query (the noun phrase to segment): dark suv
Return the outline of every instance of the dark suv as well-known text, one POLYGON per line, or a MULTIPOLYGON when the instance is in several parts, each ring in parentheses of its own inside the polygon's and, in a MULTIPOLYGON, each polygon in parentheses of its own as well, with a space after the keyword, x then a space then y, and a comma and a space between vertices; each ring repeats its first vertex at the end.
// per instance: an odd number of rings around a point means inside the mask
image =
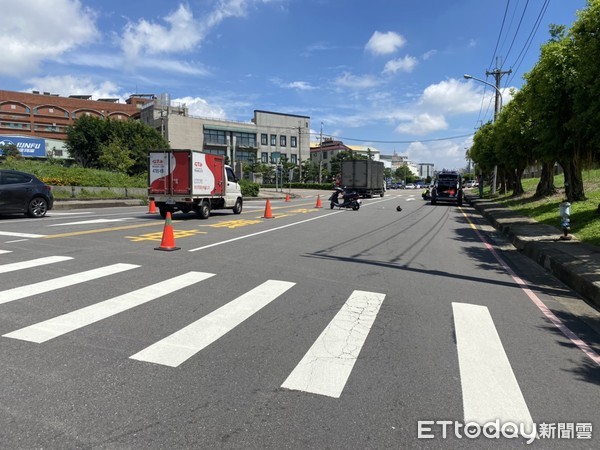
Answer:
POLYGON ((22 213, 34 218, 40 218, 46 215, 47 210, 52 209, 54 200, 50 187, 31 174, 13 170, 3 170, 0 170, 0 214, 9 214, 22 213))
POLYGON ((463 200, 463 191, 462 178, 460 174, 456 172, 439 172, 431 190, 431 204, 434 205, 439 201, 455 202, 458 206, 462 206, 463 200))

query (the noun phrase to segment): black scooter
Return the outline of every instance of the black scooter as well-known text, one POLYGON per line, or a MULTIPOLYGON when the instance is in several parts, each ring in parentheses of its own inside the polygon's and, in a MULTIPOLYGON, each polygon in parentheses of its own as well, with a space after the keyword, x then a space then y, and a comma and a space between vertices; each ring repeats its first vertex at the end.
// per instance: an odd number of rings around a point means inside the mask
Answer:
POLYGON ((330 204, 330 208, 332 209, 336 208, 334 207, 351 209, 357 211, 360 207, 360 198, 359 194, 354 191, 340 188, 336 186, 335 191, 329 198, 330 204), (339 201, 339 196, 341 193, 343 196, 343 200, 341 204, 339 201))

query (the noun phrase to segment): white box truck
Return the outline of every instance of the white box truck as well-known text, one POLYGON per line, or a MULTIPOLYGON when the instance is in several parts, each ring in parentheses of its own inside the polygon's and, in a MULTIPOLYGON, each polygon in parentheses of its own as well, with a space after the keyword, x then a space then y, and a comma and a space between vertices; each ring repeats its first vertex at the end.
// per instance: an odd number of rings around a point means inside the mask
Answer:
POLYGON ((231 167, 225 165, 223 156, 205 153, 193 150, 184 150, 170 149, 149 152, 148 165, 149 176, 148 189, 149 201, 154 201, 162 217, 166 217, 166 213, 179 211, 186 213, 194 211, 200 219, 207 219, 210 215, 211 210, 222 209, 231 209, 234 214, 241 214, 243 206, 243 202, 240 185, 231 167))

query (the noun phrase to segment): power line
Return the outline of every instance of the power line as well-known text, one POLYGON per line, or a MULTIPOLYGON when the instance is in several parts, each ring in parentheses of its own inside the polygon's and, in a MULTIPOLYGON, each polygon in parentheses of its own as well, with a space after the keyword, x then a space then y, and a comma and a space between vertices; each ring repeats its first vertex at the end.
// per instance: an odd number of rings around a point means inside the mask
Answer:
MULTIPOLYGON (((347 137, 328 135, 332 138, 342 141, 346 141, 365 142, 383 144, 408 144, 422 142, 430 142, 450 140, 468 137, 473 136, 474 132, 469 134, 449 137, 438 138, 432 139, 427 139, 403 141, 386 141, 367 139, 351 138, 347 137)), ((319 133, 310 133, 311 135, 318 136, 321 134, 319 133)))
POLYGON ((545 0, 540 11, 532 29, 521 51, 517 57, 515 61, 515 67, 514 73, 507 81, 507 85, 511 82, 518 72, 518 70, 533 41, 533 39, 538 30, 542 20, 546 12, 549 5, 550 0, 545 0))
POLYGON ((508 0, 507 3, 504 15, 499 33, 493 55, 489 66, 491 67, 494 62, 494 61, 498 47, 502 34, 508 10, 510 4, 510 0, 508 0))

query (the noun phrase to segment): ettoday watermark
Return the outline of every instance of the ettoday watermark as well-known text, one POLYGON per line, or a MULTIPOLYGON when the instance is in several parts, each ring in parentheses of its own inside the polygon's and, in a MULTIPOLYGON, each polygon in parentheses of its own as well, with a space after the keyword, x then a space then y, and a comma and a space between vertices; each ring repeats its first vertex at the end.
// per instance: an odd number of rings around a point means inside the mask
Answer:
POLYGON ((497 439, 504 438, 508 439, 523 438, 528 445, 537 439, 592 439, 592 423, 532 423, 526 424, 520 423, 493 421, 487 422, 482 425, 476 422, 469 422, 465 423, 451 420, 440 420, 430 421, 418 421, 417 439, 423 439, 448 438, 451 433, 457 438, 475 439, 482 436, 491 439, 497 439))

